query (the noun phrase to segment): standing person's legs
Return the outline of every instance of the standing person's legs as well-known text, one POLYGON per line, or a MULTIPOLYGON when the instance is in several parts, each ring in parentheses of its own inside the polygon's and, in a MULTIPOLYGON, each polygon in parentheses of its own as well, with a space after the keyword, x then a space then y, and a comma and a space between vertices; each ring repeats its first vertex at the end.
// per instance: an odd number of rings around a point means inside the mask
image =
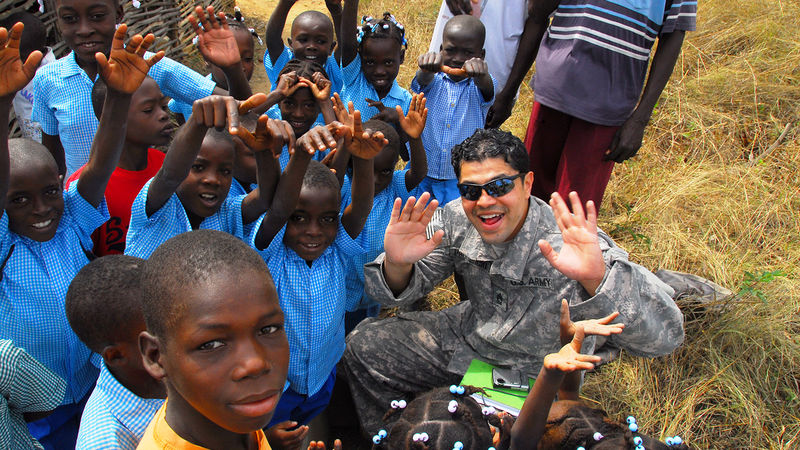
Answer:
POLYGON ((556 184, 555 189, 565 199, 570 191, 576 191, 579 195, 582 203, 592 199, 599 210, 604 193, 614 166, 614 162, 603 159, 619 127, 599 125, 573 118, 569 127, 569 132, 563 145, 563 149, 556 173, 556 184))
POLYGON ((446 316, 440 312, 427 311, 406 314, 382 320, 368 319, 363 322, 348 336, 346 349, 341 364, 346 373, 363 432, 370 436, 386 426, 381 419, 389 409, 391 400, 409 399, 408 395, 427 391, 434 387, 445 386, 459 382, 463 375, 448 372, 447 368, 451 355, 442 348, 442 336, 438 330, 448 326, 446 316))
POLYGON ((528 151, 530 160, 530 170, 534 173, 534 177, 531 194, 548 203, 551 194, 556 191, 558 181, 557 174, 560 164, 562 153, 570 128, 573 118, 570 116, 536 102, 534 102, 525 138, 525 145, 528 151))

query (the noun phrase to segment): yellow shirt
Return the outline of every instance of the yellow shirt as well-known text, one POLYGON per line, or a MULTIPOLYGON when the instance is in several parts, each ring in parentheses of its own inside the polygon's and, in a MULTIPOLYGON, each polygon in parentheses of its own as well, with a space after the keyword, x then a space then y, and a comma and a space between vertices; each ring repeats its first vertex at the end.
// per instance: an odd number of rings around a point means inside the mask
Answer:
MULTIPOLYGON (((205 447, 198 446, 187 441, 176 434, 166 421, 165 417, 165 413, 167 402, 165 402, 148 425, 144 435, 138 445, 137 450, 209 450, 205 447)), ((258 450, 271 450, 264 433, 261 429, 253 433, 253 436, 258 445, 258 450)))

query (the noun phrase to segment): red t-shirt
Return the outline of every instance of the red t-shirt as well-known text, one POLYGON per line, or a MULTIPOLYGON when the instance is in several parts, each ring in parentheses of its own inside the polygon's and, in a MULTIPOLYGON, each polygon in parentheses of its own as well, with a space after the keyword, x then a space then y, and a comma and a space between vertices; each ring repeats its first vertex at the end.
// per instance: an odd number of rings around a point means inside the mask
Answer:
MULTIPOLYGON (((144 170, 136 171, 127 170, 117 167, 112 174, 105 191, 105 197, 109 213, 111 218, 93 232, 92 237, 94 246, 93 251, 98 256, 124 253, 127 232, 130 220, 132 203, 142 188, 158 171, 162 166, 165 154, 158 150, 150 148, 148 152, 147 166, 144 170)), ((67 186, 78 178, 84 166, 71 175, 67 182, 67 186)))

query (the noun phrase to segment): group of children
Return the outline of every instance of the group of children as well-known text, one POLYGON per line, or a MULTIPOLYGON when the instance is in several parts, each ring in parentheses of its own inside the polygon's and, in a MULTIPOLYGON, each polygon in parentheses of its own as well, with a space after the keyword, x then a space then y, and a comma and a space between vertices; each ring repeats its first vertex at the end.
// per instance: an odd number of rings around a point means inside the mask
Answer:
MULTIPOLYGON (((449 149, 481 127, 494 95, 494 82, 483 59, 484 26, 472 16, 456 16, 445 28, 441 52, 421 55, 411 94, 395 81, 407 47, 404 27, 390 14, 358 20, 358 0, 326 0, 331 17, 310 10, 296 17, 285 47, 280 36, 293 0, 280 0, 267 26, 265 65, 273 90, 253 95, 249 83, 253 68, 254 36, 239 13, 231 17, 198 6, 189 19, 210 73, 206 78, 163 55, 147 52, 155 37, 134 35, 125 45, 126 29, 118 0, 55 0, 60 33, 72 52, 41 68, 42 51, 32 50, 20 60, 23 24, 0 30, 0 116, 9 115, 14 95, 33 81, 33 121, 41 126, 41 144, 29 139, 8 139, 8 127, 0 127, 0 289, 3 298, 0 337, 25 350, 41 365, 43 386, 58 376, 66 382, 34 411, 55 410, 45 418, 26 415, 30 432, 46 448, 186 448, 189 443, 205 448, 294 448, 304 440, 310 420, 328 406, 345 340, 345 314, 361 310, 360 317, 377 314, 376 303, 363 295, 363 264, 380 255, 394 200, 427 191, 442 204, 458 197, 449 149), (402 155, 408 168, 395 170, 402 155), (175 130, 170 109, 182 125, 175 130)), ((592 361, 570 353, 561 359, 592 361)))

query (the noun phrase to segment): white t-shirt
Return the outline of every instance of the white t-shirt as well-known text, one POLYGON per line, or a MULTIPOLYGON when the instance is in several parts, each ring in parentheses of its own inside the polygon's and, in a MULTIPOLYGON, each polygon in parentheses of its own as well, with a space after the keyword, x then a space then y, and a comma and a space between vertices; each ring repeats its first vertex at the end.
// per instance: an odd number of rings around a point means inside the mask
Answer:
MULTIPOLYGON (((39 124, 31 120, 32 116, 33 98, 33 79, 24 88, 17 92, 12 101, 14 113, 24 137, 26 137, 41 143, 41 128, 39 124)), ((56 60, 55 56, 51 48, 47 46, 47 52, 41 60, 39 67, 42 67, 56 60)))

